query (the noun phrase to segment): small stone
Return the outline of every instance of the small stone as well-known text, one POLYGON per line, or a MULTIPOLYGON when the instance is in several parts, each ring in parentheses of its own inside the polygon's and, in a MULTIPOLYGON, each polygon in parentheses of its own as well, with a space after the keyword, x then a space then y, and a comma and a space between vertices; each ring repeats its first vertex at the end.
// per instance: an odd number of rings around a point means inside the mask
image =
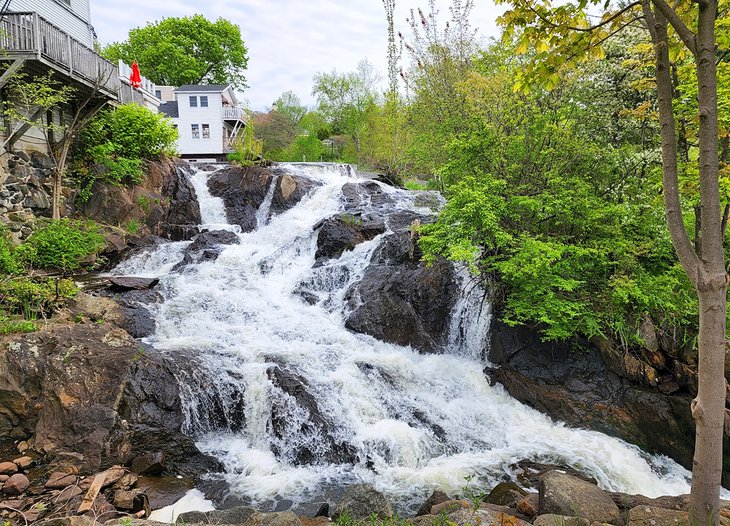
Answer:
POLYGON ((429 515, 433 506, 451 500, 451 498, 443 492, 436 489, 429 497, 421 506, 417 512, 415 516, 429 515))
POLYGON ((18 467, 15 463, 11 462, 2 462, 0 465, 0 474, 5 475, 10 475, 14 474, 18 471, 18 467))
POLYGON ((8 475, 0 475, 0 484, 1 484, 8 480, 11 477, 8 475))
POLYGON ((33 461, 32 457, 27 456, 23 456, 13 461, 19 468, 25 470, 29 468, 32 465, 33 461))
POLYGON ((48 489, 62 489, 66 487, 71 485, 75 485, 77 481, 76 475, 68 473, 62 472, 53 472, 44 487, 48 489))
POLYGON ((19 495, 23 493, 28 487, 30 483, 27 477, 22 474, 16 473, 9 478, 3 485, 2 490, 6 495, 19 495))

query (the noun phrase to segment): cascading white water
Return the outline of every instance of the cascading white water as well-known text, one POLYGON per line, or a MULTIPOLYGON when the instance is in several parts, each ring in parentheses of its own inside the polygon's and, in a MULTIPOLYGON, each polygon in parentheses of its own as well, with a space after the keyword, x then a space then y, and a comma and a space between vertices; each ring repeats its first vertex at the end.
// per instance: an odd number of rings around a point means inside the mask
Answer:
MULTIPOLYGON (((311 226, 342 209, 341 187, 352 179, 338 167, 288 165, 283 169, 318 180, 322 185, 292 209, 272 218, 252 233, 240 234, 241 244, 227 247, 216 261, 191 264, 178 273, 168 272, 180 258, 185 243, 162 246, 153 255, 139 256, 123 264, 118 273, 160 276, 165 300, 155 311, 157 330, 148 342, 161 350, 194 358, 180 374, 189 432, 197 434, 199 447, 219 457, 225 464, 232 491, 260 504, 277 495, 299 503, 318 497, 329 488, 356 481, 370 482, 407 509, 435 488, 457 494, 468 475, 476 474, 487 488, 512 472, 510 466, 523 459, 570 465, 593 476, 606 489, 656 496, 688 492, 688 472, 667 458, 647 456, 637 448, 600 433, 569 428, 513 400, 500 386, 491 387, 483 372, 482 349, 491 311, 479 292, 463 274, 464 297, 456 304, 445 355, 427 355, 350 332, 343 327, 344 291, 361 277, 382 236, 361 244, 339 258, 313 270, 316 235, 311 226), (271 379, 269 372, 274 365, 301 379, 330 426, 327 430, 311 425, 304 434, 301 427, 312 415, 271 379), (296 465, 291 452, 305 449, 325 455, 332 443, 348 445, 357 457, 353 463, 296 465), (311 306, 293 292, 303 283, 317 292, 319 301, 311 306), (278 435, 272 433, 272 410, 288 415, 278 435)), ((221 201, 210 197, 204 184, 207 174, 199 172, 193 179, 199 193, 203 221, 216 223, 226 215, 221 201)), ((382 186, 404 210, 418 203, 412 194, 382 186)))

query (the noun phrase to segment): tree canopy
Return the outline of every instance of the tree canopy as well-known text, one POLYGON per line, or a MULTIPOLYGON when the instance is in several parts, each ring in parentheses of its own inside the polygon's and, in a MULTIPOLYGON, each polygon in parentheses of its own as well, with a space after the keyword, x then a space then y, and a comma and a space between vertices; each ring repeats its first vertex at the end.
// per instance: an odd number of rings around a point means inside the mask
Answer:
POLYGON ((188 17, 167 18, 130 30, 127 40, 110 44, 102 50, 102 56, 113 61, 122 60, 130 65, 135 59, 140 66, 141 73, 156 84, 178 86, 188 84, 210 83, 215 84, 231 84, 240 89, 246 88, 245 70, 248 62, 247 51, 238 26, 222 18, 213 22, 199 14, 188 17))

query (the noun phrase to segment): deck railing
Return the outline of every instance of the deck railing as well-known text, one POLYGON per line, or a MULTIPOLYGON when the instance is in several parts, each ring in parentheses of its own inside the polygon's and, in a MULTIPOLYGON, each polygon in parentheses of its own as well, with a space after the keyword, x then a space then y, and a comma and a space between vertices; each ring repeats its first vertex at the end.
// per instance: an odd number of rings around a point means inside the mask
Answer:
POLYGON ((45 59, 70 76, 80 78, 117 99, 119 95, 120 82, 116 66, 53 24, 34 12, 4 13, 0 26, 0 58, 33 54, 39 59, 45 59))
POLYGON ((236 107, 227 106, 223 108, 223 120, 236 120, 247 121, 247 115, 242 108, 236 107))

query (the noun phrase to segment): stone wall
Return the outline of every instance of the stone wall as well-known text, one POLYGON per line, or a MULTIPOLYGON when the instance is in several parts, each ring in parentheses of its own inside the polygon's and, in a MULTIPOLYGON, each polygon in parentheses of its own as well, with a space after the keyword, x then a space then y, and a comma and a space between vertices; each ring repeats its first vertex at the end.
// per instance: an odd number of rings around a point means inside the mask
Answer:
POLYGON ((20 151, 3 154, 0 158, 0 219, 6 224, 12 238, 17 242, 28 236, 32 231, 30 226, 36 217, 47 217, 51 216, 52 175, 55 164, 52 158, 46 154, 34 151, 29 154, 20 151))

